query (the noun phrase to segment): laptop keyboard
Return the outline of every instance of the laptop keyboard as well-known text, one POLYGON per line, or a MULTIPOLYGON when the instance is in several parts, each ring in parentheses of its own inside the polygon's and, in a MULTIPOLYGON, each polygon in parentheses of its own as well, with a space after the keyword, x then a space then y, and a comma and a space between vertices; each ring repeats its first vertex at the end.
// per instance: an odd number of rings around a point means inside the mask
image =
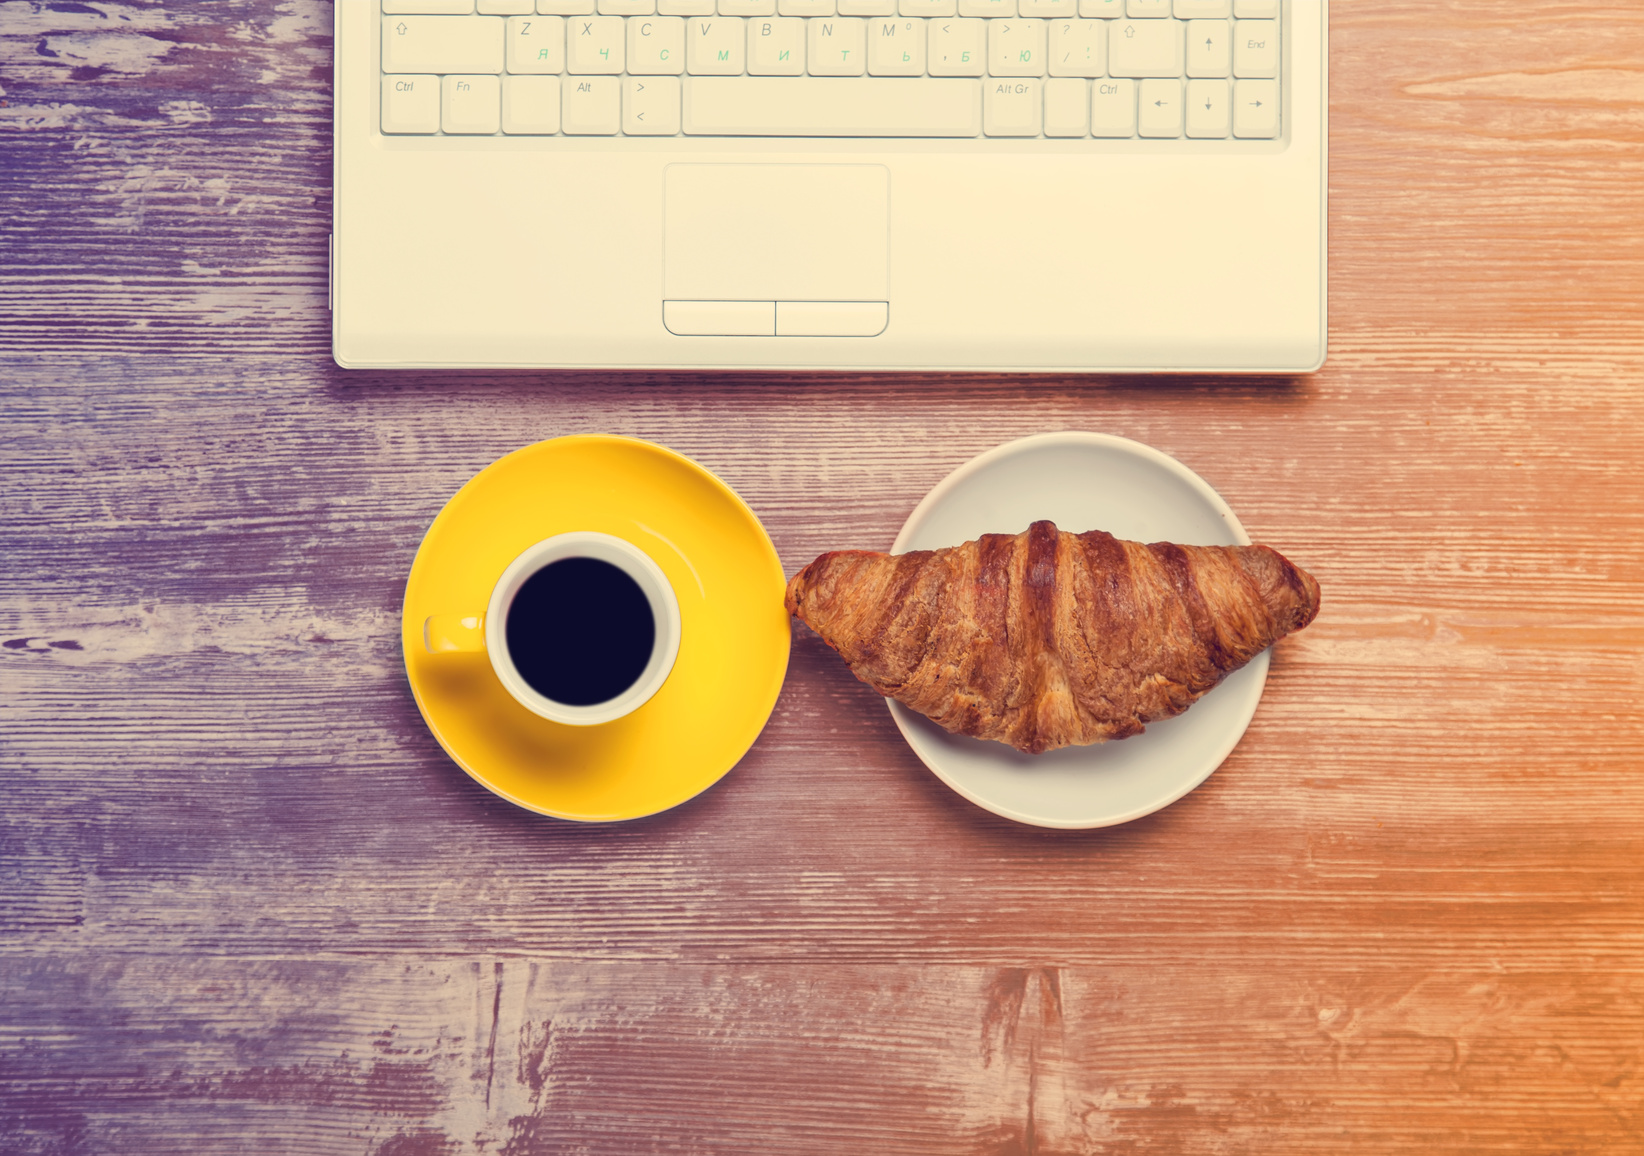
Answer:
POLYGON ((833 137, 1268 140, 1280 134, 1280 0, 381 0, 381 130, 387 134, 544 136, 833 137))

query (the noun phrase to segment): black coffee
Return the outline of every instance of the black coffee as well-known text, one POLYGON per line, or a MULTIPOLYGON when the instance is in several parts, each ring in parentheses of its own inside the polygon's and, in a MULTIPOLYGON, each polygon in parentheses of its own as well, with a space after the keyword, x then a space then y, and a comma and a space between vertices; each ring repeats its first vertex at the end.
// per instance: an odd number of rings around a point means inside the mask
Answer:
POLYGON ((650 660, 656 636, 655 622, 647 598, 637 582, 619 567, 597 559, 578 557, 557 560, 532 575, 515 595, 506 620, 506 641, 513 664, 527 683, 546 698, 570 706, 593 706, 616 698, 634 684, 650 660))

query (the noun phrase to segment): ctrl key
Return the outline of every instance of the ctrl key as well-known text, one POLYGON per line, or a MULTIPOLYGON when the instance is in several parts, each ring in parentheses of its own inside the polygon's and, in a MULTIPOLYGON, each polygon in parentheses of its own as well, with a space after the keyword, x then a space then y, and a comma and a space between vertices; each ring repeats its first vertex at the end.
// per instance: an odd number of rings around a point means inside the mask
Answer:
POLYGON ((434 134, 440 130, 440 77, 433 75, 401 75, 384 75, 382 82, 382 106, 381 127, 384 134, 434 134))

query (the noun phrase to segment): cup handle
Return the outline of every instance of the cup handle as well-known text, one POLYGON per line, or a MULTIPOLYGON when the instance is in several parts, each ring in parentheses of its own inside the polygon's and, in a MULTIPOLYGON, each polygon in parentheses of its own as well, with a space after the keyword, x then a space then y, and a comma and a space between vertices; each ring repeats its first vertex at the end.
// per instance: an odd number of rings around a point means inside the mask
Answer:
POLYGON ((435 614, 426 618, 423 629, 423 638, 426 651, 431 654, 458 653, 479 653, 485 651, 484 615, 435 614))

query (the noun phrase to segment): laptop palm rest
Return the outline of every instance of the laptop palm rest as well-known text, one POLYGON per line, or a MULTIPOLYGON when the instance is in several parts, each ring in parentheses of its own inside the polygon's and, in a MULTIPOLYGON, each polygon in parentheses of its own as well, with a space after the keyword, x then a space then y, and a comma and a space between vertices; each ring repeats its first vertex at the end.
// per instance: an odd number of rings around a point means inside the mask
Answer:
POLYGON ((753 164, 673 164, 665 170, 664 272, 664 324, 670 332, 683 336, 875 336, 888 324, 888 169, 872 164, 753 164))

